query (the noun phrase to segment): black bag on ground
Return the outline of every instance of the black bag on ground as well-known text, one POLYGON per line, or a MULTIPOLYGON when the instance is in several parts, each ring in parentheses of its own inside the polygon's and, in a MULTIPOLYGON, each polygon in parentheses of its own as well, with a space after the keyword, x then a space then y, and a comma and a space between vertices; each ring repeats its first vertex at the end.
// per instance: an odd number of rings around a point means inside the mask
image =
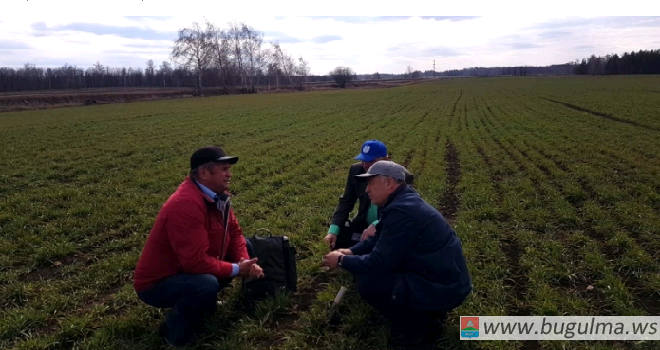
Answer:
POLYGON ((297 288, 296 253, 295 248, 291 246, 288 237, 284 236, 272 236, 269 232, 269 237, 260 237, 255 235, 246 239, 252 245, 252 257, 258 257, 257 264, 263 269, 264 277, 260 279, 244 278, 242 284, 245 294, 254 298, 259 298, 274 294, 278 291, 286 291, 295 292, 297 288))

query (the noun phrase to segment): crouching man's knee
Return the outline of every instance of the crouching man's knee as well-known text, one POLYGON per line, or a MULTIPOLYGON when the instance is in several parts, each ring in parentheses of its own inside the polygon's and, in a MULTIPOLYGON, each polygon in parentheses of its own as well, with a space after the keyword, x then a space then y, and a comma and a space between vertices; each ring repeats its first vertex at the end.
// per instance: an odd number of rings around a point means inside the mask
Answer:
POLYGON ((216 277, 212 275, 208 274, 201 274, 197 276, 195 283, 196 286, 194 294, 196 294, 203 298, 204 297, 211 297, 215 298, 220 288, 220 283, 216 277))

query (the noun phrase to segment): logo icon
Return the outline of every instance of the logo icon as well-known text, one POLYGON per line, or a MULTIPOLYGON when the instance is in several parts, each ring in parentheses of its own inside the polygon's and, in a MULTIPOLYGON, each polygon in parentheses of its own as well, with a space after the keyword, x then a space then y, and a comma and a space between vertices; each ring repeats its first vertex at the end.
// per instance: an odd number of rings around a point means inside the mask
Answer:
POLYGON ((461 327, 460 325, 461 333, 461 338, 474 338, 479 336, 479 317, 467 317, 461 316, 461 327))
POLYGON ((366 145, 368 146, 364 146, 362 152, 363 150, 363 153, 367 154, 369 152, 370 148, 370 146, 366 145))

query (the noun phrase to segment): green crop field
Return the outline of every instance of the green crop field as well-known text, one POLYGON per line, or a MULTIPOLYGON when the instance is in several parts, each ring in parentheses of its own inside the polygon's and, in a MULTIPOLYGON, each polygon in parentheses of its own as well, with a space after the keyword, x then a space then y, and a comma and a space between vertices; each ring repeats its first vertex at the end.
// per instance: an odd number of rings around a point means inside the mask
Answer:
POLYGON ((658 343, 558 341, 504 342, 463 342, 458 339, 460 315, 660 315, 660 76, 624 77, 545 77, 450 79, 386 89, 230 96, 68 108, 0 114, 0 348, 35 349, 88 349, 165 348, 156 332, 165 312, 140 303, 132 288, 132 272, 159 208, 187 174, 190 154, 198 147, 213 143, 240 157, 232 178, 233 206, 246 236, 266 227, 274 234, 289 236, 298 250, 299 292, 250 304, 241 294, 239 281, 218 295, 225 302, 188 349, 385 349, 388 330, 386 323, 350 289, 339 308, 340 322, 328 326, 325 315, 340 285, 352 287, 351 276, 343 271, 324 272, 319 263, 327 248, 322 241, 350 167, 363 141, 374 137, 385 142, 396 160, 416 175, 416 190, 449 219, 462 241, 475 288, 465 304, 451 313, 445 334, 436 345, 450 349, 656 349, 658 343))

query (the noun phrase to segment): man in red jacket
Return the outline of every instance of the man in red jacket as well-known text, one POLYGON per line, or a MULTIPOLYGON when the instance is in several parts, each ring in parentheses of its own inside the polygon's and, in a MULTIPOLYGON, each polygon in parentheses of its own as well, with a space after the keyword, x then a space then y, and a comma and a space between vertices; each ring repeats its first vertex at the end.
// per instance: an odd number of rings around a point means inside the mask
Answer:
POLYGON ((256 259, 250 259, 242 231, 230 205, 228 189, 231 177, 230 167, 238 161, 238 157, 228 156, 220 147, 206 146, 194 152, 190 160, 191 172, 163 205, 150 232, 134 273, 134 287, 140 299, 151 306, 172 309, 160 328, 160 332, 171 345, 184 345, 189 340, 192 332, 204 315, 215 312, 218 292, 229 284, 234 276, 262 278, 263 272, 256 259))

